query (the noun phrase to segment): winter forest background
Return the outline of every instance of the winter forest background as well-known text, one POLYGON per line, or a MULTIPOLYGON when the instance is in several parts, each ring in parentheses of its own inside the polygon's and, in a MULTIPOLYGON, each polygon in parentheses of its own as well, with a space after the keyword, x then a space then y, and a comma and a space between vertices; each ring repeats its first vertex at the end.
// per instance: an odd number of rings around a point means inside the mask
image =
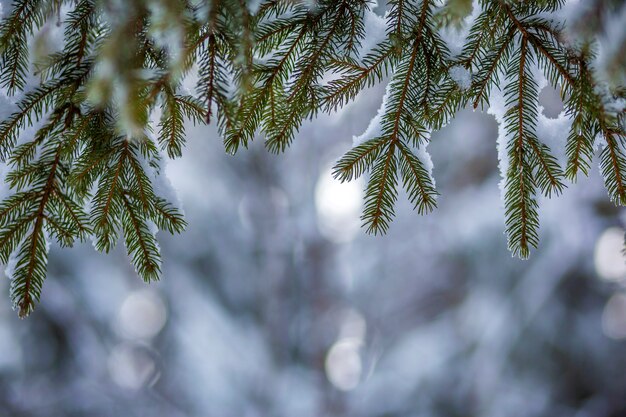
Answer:
MULTIPOLYGON (((385 86, 379 84, 340 111, 306 123, 286 155, 269 154, 260 140, 235 156, 227 155, 214 127, 189 125, 185 157, 168 163, 167 174, 184 210, 190 228, 180 236, 160 235, 165 270, 161 282, 145 285, 137 278, 123 250, 107 256, 95 252, 89 243, 65 251, 52 246, 46 290, 36 313, 21 322, 12 310, 7 296, 0 297, 0 416, 128 416, 304 417, 487 416, 614 417, 626 415, 626 265, 622 253, 625 215, 610 202, 596 167, 560 198, 541 201, 541 245, 526 262, 512 257, 507 250, 496 145, 498 126, 492 115, 466 109, 451 124, 434 134, 428 149, 436 163, 433 172, 440 194, 438 210, 421 217, 400 197, 396 219, 385 237, 367 236, 360 228, 363 182, 341 184, 330 176, 330 167, 366 129, 379 108, 385 86)), ((541 92, 544 127, 557 130, 564 116, 558 93, 547 86, 541 92)), ((0 106, 3 115, 15 100, 2 94, 0 106)), ((0 291, 6 295, 10 283, 2 277, 0 291)))

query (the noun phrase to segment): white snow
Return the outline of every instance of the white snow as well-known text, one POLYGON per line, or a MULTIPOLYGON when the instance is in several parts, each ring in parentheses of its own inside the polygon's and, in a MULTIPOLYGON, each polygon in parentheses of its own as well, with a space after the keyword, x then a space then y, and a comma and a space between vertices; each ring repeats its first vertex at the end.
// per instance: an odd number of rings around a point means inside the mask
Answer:
MULTIPOLYGON (((431 155, 427 152, 426 148, 430 142, 430 133, 425 135, 423 145, 412 149, 418 158, 422 163, 428 174, 431 182, 434 188, 437 185, 433 176, 433 171, 434 165, 432 161, 431 155)), ((437 199, 436 194, 433 198, 437 199)))
MULTIPOLYGON (((566 114, 565 107, 556 118, 551 118, 546 116, 542 105, 539 101, 537 104, 537 112, 538 116, 536 130, 536 134, 539 140, 550 148, 552 155, 554 155, 563 167, 567 161, 566 154, 566 144, 572 122, 570 117, 566 114)), ((533 69, 533 74, 538 85, 538 93, 545 88, 551 88, 548 80, 539 68, 535 66, 533 69)))
POLYGON ((551 154, 555 156, 559 162, 561 166, 565 166, 567 160, 566 155, 566 144, 572 121, 570 117, 567 116, 565 112, 561 112, 557 118, 551 118, 547 117, 539 110, 536 132, 538 139, 550 148, 551 154))
POLYGON ((490 105, 487 112, 495 117, 498 124, 498 133, 497 146, 499 165, 501 180, 499 184, 501 192, 501 198, 504 202, 506 175, 509 168, 509 162, 507 152, 508 137, 505 128, 504 117, 506 110, 506 103, 503 91, 497 88, 492 88, 489 100, 490 105))
POLYGON ((390 84, 388 84, 384 95, 382 99, 381 105, 376 115, 370 122, 365 132, 358 136, 353 136, 353 146, 357 146, 371 140, 381 136, 382 132, 382 118, 386 112, 387 98, 390 92, 390 84))
POLYGON ((364 56, 385 39, 386 35, 386 21, 385 17, 379 15, 373 11, 374 7, 373 5, 370 10, 366 12, 364 18, 365 36, 363 40, 361 40, 361 47, 359 51, 359 59, 364 56))
POLYGON ((472 83, 472 75, 470 71, 462 66, 458 65, 450 68, 449 73, 450 77, 457 83, 462 90, 466 90, 470 88, 472 83))

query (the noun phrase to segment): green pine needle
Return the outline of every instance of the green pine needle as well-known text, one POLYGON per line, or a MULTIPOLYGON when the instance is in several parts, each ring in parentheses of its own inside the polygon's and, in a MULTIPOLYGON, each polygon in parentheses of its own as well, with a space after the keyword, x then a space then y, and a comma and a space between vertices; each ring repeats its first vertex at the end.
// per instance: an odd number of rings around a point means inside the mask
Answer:
POLYGON ((363 0, 320 0, 314 3, 302 1, 263 0, 254 8, 247 0, 206 0, 163 3, 157 0, 127 1, 122 14, 98 0, 15 0, 0 24, 0 87, 19 98, 14 112, 0 123, 0 161, 9 167, 5 179, 12 192, 0 202, 0 262, 10 264, 11 296, 21 318, 28 315, 39 301, 46 276, 49 243, 67 247, 91 237, 98 251, 110 252, 121 239, 139 276, 147 282, 159 279, 162 268, 156 232, 181 233, 187 225, 179 209, 157 194, 154 183, 162 158, 184 158, 188 123, 216 123, 227 152, 233 154, 261 135, 269 152, 283 153, 297 137, 301 124, 321 112, 337 112, 371 86, 388 81, 384 102, 375 121, 377 133, 346 152, 332 172, 339 182, 367 176, 363 222, 367 233, 384 234, 391 225, 400 185, 417 212, 423 215, 435 209, 438 196, 424 152, 431 131, 442 128, 466 105, 488 109, 493 89, 504 90, 506 101, 505 126, 508 169, 505 173, 505 225, 512 254, 525 259, 539 243, 539 197, 558 195, 581 174, 588 175, 594 163, 596 144, 604 144, 598 159, 610 200, 626 206, 626 137, 623 130, 626 111, 614 108, 615 98, 626 98, 626 86, 602 84, 594 69, 595 37, 565 43, 564 24, 545 17, 563 6, 564 1, 456 0, 388 0, 385 37, 364 51, 370 2, 363 0), (561 94, 572 129, 563 135, 567 161, 563 167, 538 134, 538 70, 561 94), (31 44, 51 20, 63 26, 63 46, 31 62, 31 44), (461 26, 473 7, 479 7, 460 55, 453 57, 441 35, 442 26, 461 26), (471 86, 460 86, 451 75, 455 66, 470 72, 471 86), (182 86, 186 77, 198 76, 194 95, 186 92, 182 86), (154 13, 156 3, 162 6, 162 15, 154 13))

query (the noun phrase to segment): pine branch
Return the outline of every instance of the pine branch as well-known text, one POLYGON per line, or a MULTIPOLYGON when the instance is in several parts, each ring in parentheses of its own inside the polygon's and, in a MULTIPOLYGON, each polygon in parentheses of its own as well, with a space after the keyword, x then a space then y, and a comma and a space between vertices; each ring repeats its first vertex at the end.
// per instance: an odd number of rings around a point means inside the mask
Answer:
POLYGON ((605 179, 605 184, 611 199, 614 203, 621 205, 626 205, 626 154, 623 148, 624 135, 620 137, 620 143, 615 139, 620 134, 611 130, 607 130, 602 134, 606 142, 606 146, 602 152, 600 157, 601 161, 600 165, 602 173, 605 179))
POLYGON ((592 99, 593 85, 589 74, 584 65, 579 62, 580 70, 578 78, 573 86, 571 95, 569 99, 566 103, 566 109, 567 113, 572 119, 572 126, 568 137, 566 146, 567 162, 566 177, 571 180, 575 181, 579 172, 583 172, 584 175, 588 175, 591 165, 594 153, 595 138, 597 134, 597 129, 591 119, 591 116, 586 109, 590 108, 592 99))
POLYGON ((4 161, 13 149, 21 131, 27 127, 32 126, 34 120, 41 119, 44 113, 50 109, 59 90, 64 87, 63 83, 57 82, 47 84, 39 87, 33 91, 28 93, 18 105, 18 110, 10 117, 0 123, 0 161, 4 161))
POLYGON ((0 234, 1 247, 0 260, 7 262, 10 255, 18 248, 16 256, 16 264, 12 272, 11 292, 14 305, 18 308, 20 317, 25 317, 33 310, 35 302, 39 300, 46 272, 47 258, 47 244, 46 231, 53 236, 64 246, 70 246, 76 238, 84 238, 88 230, 84 224, 85 216, 75 203, 70 204, 60 187, 63 182, 62 165, 62 144, 56 143, 54 147, 50 145, 46 148, 40 159, 41 169, 33 173, 33 189, 16 195, 4 202, 0 212, 13 212, 6 217, 13 220, 13 224, 3 222, 0 234))
POLYGON ((10 15, 1 21, 0 28, 0 86, 5 87, 10 95, 24 89, 28 70, 28 57, 29 53, 28 42, 28 36, 31 35, 43 25, 45 18, 43 11, 43 2, 39 0, 15 0, 10 15))
POLYGON ((527 137, 531 132, 525 123, 528 119, 528 113, 535 107, 528 101, 531 97, 527 89, 532 87, 532 81, 527 73, 528 46, 526 37, 522 37, 519 53, 519 57, 515 57, 510 65, 509 74, 513 78, 513 73, 517 72, 517 86, 511 85, 507 86, 507 105, 509 109, 506 115, 507 129, 511 137, 507 146, 510 166, 506 175, 505 196, 505 213, 509 247, 513 254, 526 259, 529 255, 531 246, 536 247, 538 243, 538 205, 535 199, 535 184, 529 159, 529 153, 527 137))
POLYGON ((489 89, 494 85, 500 85, 500 80, 499 75, 505 66, 511 52, 511 42, 513 41, 515 33, 513 26, 510 26, 505 36, 497 43, 495 48, 487 53, 482 57, 480 66, 476 77, 479 81, 473 83, 472 88, 469 95, 474 98, 472 106, 476 109, 481 103, 488 106, 489 89))
POLYGON ((363 64, 359 64, 353 60, 348 59, 337 61, 331 61, 330 65, 330 69, 334 72, 341 75, 341 77, 332 81, 326 86, 323 100, 325 107, 328 112, 335 111, 354 99, 361 91, 382 81, 389 73, 391 66, 395 65, 397 58, 397 48, 389 42, 384 42, 379 45, 363 59, 363 64))
POLYGON ((385 149, 380 158, 377 159, 373 166, 372 171, 365 194, 365 206, 361 218, 367 228, 367 233, 376 234, 380 233, 384 234, 388 230, 389 224, 394 216, 394 207, 397 196, 397 167, 396 144, 393 142, 386 144, 385 149))
POLYGON ((349 181, 358 178, 369 169, 380 154, 381 150, 388 142, 385 137, 378 137, 355 147, 346 153, 335 166, 333 170, 333 176, 342 182, 349 181))
POLYGON ((398 141, 398 148, 400 159, 400 170, 402 174, 404 187, 408 193, 410 202, 415 206, 419 214, 425 214, 434 210, 437 206, 436 199, 437 193, 430 179, 430 174, 426 169, 423 164, 411 151, 404 143, 398 141))
POLYGON ((122 223, 124 231, 125 241, 128 253, 138 273, 146 282, 151 281, 158 280, 160 273, 160 266, 158 261, 160 258, 160 253, 154 236, 148 229, 140 214, 141 210, 131 203, 128 197, 123 194, 122 201, 125 209, 122 219, 122 223))
POLYGON ((489 107, 492 88, 504 89, 506 105, 504 117, 508 166, 505 175, 505 214, 509 248, 524 259, 538 243, 538 192, 548 197, 562 193, 565 177, 574 182, 579 173, 589 174, 597 140, 607 144, 600 153, 600 166, 611 201, 626 205, 626 159, 623 99, 626 93, 611 57, 611 86, 598 77, 594 53, 599 25, 594 19, 591 35, 569 40, 562 34, 564 23, 554 16, 565 5, 563 0, 514 1, 484 0, 472 3, 479 9, 459 57, 451 57, 440 31, 446 25, 461 25, 473 4, 467 0, 388 0, 385 37, 370 49, 366 24, 370 3, 364 0, 319 0, 314 7, 306 1, 263 0, 253 9, 246 0, 209 0, 198 2, 159 2, 156 14, 153 0, 124 3, 123 14, 113 5, 104 9, 96 0, 17 0, 0 24, 0 85, 10 94, 22 94, 14 112, 0 123, 0 162, 7 164, 10 193, 0 204, 0 262, 12 261, 12 296, 21 316, 29 314, 40 296, 45 276, 48 241, 65 247, 91 236, 97 249, 108 253, 122 236, 131 262, 145 281, 159 279, 161 264, 156 232, 181 233, 187 225, 180 211, 156 194, 153 182, 161 172, 162 157, 180 158, 186 145, 186 124, 216 123, 227 152, 234 153, 261 134, 269 151, 284 152, 296 138, 301 124, 321 111, 336 112, 376 83, 389 82, 381 108, 359 144, 345 153, 332 172, 342 182, 369 174, 362 220, 368 233, 386 233, 394 216, 399 180, 416 211, 422 215, 436 208, 436 192, 425 148, 431 131, 442 128, 466 105, 489 107), (538 69, 561 94, 572 128, 565 139, 567 164, 564 171, 538 133, 538 69), (52 17, 63 26, 62 46, 32 63, 29 43, 52 17), (198 75, 195 95, 183 91, 183 78, 198 75), (160 110, 156 139, 152 139, 154 117, 160 110), (469 89, 457 68, 468 70, 469 89), (40 78, 31 89, 26 82, 33 74, 40 78), (34 132, 27 138, 24 132, 35 125, 34 132))

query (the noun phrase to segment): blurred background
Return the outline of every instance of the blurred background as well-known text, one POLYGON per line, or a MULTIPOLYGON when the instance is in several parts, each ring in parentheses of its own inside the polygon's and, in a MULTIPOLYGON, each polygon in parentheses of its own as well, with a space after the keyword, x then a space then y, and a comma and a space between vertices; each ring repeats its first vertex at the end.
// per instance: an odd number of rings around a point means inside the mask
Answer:
MULTIPOLYGON (((464 109, 450 125, 433 135, 429 147, 440 197, 437 211, 420 217, 400 194, 396 219, 386 237, 367 236, 360 227, 363 181, 341 184, 331 178, 330 167, 352 144, 352 137, 363 132, 379 107, 384 85, 369 90, 340 112, 306 123, 293 146, 283 156, 266 153, 262 138, 235 156, 226 155, 214 127, 189 127, 188 147, 182 159, 168 163, 167 175, 190 224, 183 236, 159 236, 164 260, 162 282, 147 285, 137 278, 121 246, 112 256, 95 253, 90 243, 70 249, 51 248, 49 272, 40 306, 30 318, 20 321, 10 306, 6 277, 0 283, 0 417, 78 416, 225 417, 316 417, 485 416, 616 417, 626 415, 626 264, 622 253, 625 215, 610 203, 596 168, 559 198, 541 202, 541 244, 528 261, 519 261, 507 252, 496 145, 497 125, 492 115, 464 109)), ((557 93, 548 88, 541 92, 543 125, 557 127, 565 120, 557 93)))

